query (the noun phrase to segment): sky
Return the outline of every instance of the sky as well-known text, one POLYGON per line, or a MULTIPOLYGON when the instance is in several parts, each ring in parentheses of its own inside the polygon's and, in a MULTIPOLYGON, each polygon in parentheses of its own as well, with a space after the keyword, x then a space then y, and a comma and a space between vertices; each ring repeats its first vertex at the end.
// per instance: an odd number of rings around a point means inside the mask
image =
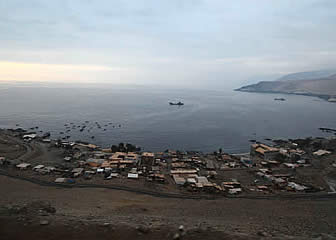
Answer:
POLYGON ((0 81, 29 81, 82 83, 86 82, 101 83, 148 85, 194 86, 215 88, 220 87, 237 87, 252 80, 270 80, 288 73, 332 68, 336 68, 336 0, 236 0, 232 1, 214 0, 61 0, 54 1, 38 0, 0 0, 0 81))

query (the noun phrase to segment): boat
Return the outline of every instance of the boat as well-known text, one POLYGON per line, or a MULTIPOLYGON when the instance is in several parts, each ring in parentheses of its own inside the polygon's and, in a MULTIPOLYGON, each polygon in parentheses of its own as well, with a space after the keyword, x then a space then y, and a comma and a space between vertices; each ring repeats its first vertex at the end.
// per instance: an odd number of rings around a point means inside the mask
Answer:
POLYGON ((286 101, 286 99, 284 98, 274 98, 275 101, 286 101))
POLYGON ((173 105, 182 106, 184 105, 184 103, 179 101, 180 102, 175 103, 173 102, 169 102, 169 105, 173 105))

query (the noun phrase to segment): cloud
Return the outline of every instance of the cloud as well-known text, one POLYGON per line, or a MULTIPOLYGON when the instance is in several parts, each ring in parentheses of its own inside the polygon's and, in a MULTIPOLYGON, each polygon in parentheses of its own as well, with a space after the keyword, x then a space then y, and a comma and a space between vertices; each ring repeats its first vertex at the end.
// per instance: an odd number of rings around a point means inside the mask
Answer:
MULTIPOLYGON (((257 75, 286 73, 317 68, 333 65, 336 48, 336 14, 334 0, 308 0, 304 1, 282 0, 239 0, 233 1, 211 0, 165 0, 161 1, 147 0, 132 1, 128 0, 101 1, 81 0, 60 0, 56 1, 32 0, 28 2, 23 0, 0 0, 0 61, 33 64, 46 64, 50 67, 47 72, 33 75, 16 75, 12 79, 29 78, 56 80, 55 72, 58 72, 58 79, 68 81, 82 79, 96 81, 129 82, 143 84, 165 84, 208 85, 240 84, 244 79, 257 75), (114 70, 99 70, 89 71, 85 66, 103 66, 114 70)), ((26 65, 25 70, 34 69, 43 69, 41 65, 26 65)))
POLYGON ((83 81, 87 82, 94 81, 97 76, 106 76, 113 81, 113 77, 118 79, 120 82, 120 76, 129 74, 135 70, 118 67, 111 67, 95 65, 87 65, 45 64, 34 63, 16 62, 0 62, 0 79, 4 81, 9 81, 13 80, 18 81, 60 81, 62 82, 67 81, 71 81, 78 82, 83 81))

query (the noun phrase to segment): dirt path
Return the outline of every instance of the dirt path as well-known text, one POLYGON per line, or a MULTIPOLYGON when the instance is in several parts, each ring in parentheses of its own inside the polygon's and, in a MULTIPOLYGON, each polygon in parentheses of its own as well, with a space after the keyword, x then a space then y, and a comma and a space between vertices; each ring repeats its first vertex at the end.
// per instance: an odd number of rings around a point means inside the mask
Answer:
POLYGON ((9 156, 9 159, 16 159, 19 161, 24 162, 38 157, 42 155, 42 152, 40 144, 36 143, 28 143, 23 141, 23 140, 13 136, 7 134, 1 133, 0 134, 1 140, 6 143, 2 145, 2 149, 9 148, 13 146, 18 146, 20 149, 20 151, 17 151, 15 155, 11 156, 9 156))

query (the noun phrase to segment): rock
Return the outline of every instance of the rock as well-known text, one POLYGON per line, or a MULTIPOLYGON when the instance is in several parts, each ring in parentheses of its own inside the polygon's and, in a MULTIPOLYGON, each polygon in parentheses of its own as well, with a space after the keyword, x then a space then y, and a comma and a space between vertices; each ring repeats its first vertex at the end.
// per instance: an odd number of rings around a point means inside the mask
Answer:
POLYGON ((47 220, 41 220, 40 223, 40 225, 49 225, 49 221, 47 220))
POLYGON ((56 209, 53 207, 52 207, 50 203, 45 201, 35 201, 33 202, 28 205, 29 211, 34 212, 32 211, 44 212, 53 214, 56 213, 56 209))
POLYGON ((26 214, 28 211, 27 207, 24 205, 25 206, 13 205, 7 205, 6 207, 9 213, 12 214, 26 214))
POLYGON ((26 218, 21 216, 17 218, 17 221, 26 221, 26 218))
POLYGON ((182 225, 179 226, 179 231, 183 232, 184 230, 185 232, 184 226, 182 225))
POLYGON ((45 208, 42 209, 45 211, 49 213, 53 213, 52 214, 56 213, 56 208, 49 206, 45 208))
POLYGON ((256 234, 259 236, 263 237, 267 237, 269 235, 264 231, 260 231, 256 234))
POLYGON ((335 236, 329 234, 323 233, 322 232, 321 236, 323 240, 335 240, 336 238, 335 236))
POLYGON ((109 227, 110 225, 110 223, 106 223, 108 222, 104 223, 101 225, 104 227, 109 227))
POLYGON ((177 233, 173 236, 173 240, 177 240, 180 239, 180 235, 181 234, 177 233))
POLYGON ((39 212, 39 216, 49 216, 49 214, 45 212, 39 212))
POLYGON ((147 234, 148 233, 150 229, 148 227, 144 226, 139 226, 135 229, 138 229, 136 230, 142 233, 147 234))

